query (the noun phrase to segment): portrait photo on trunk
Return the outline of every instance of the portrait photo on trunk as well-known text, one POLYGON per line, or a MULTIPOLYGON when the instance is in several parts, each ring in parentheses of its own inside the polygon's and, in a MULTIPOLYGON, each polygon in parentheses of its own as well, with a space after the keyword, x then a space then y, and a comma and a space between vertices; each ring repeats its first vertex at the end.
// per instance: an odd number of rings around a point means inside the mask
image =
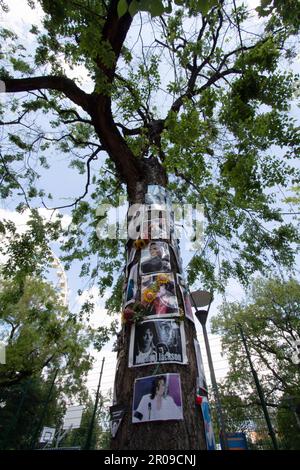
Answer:
POLYGON ((162 315, 166 316, 170 315, 175 316, 179 316, 179 312, 174 279, 174 275, 171 273, 156 273, 158 274, 141 276, 141 300, 146 305, 147 317, 162 315))
POLYGON ((133 423, 138 423, 154 421, 177 420, 183 420, 182 400, 180 374, 170 373, 171 374, 154 375, 137 379, 135 380, 133 401, 132 420, 133 423))
POLYGON ((146 239, 154 240, 163 239, 170 239, 170 228, 169 219, 166 215, 161 218, 154 218, 150 220, 144 219, 143 223, 142 230, 141 238, 146 239))
POLYGON ((139 238, 140 237, 143 225, 144 217, 148 217, 144 214, 144 206, 143 204, 137 205, 139 204, 135 204, 130 207, 128 211, 127 222, 127 232, 128 240, 135 240, 139 238))
POLYGON ((155 241, 151 241, 145 248, 141 250, 141 257, 140 270, 141 274, 148 274, 160 272, 171 272, 170 256, 168 244, 165 242, 155 241))
POLYGON ((133 367, 140 366, 151 363, 166 363, 168 362, 186 364, 187 362, 184 327, 183 322, 178 322, 174 319, 156 319, 154 320, 147 320, 132 326, 131 332, 129 356, 129 367, 133 367))
POLYGON ((145 196, 145 203, 148 204, 154 204, 165 205, 168 203, 169 199, 167 190, 163 187, 158 185, 148 185, 147 192, 145 196))
POLYGON ((170 245, 175 257, 177 265, 178 271, 181 275, 183 272, 183 263, 182 258, 180 254, 179 243, 177 239, 175 238, 174 237, 172 232, 171 234, 171 243, 170 245))
POLYGON ((125 304, 126 305, 135 301, 137 296, 138 282, 138 263, 132 265, 131 269, 130 269, 128 281, 126 289, 125 304))

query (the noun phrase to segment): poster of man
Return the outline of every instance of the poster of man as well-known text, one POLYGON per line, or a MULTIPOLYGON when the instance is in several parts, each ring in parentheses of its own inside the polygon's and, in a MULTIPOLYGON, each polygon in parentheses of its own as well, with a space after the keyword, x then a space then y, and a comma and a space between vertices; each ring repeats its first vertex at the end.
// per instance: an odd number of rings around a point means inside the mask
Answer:
POLYGON ((156 273, 158 274, 141 276, 141 296, 142 300, 146 300, 150 292, 152 299, 148 303, 148 317, 163 315, 167 315, 178 316, 179 314, 178 305, 175 288, 174 275, 171 273, 167 274, 163 273, 156 273), (157 279, 164 279, 164 283, 158 283, 157 279), (155 286, 155 290, 153 290, 153 286, 155 286))
POLYGON ((171 272, 170 256, 168 244, 165 242, 155 241, 151 241, 141 252, 141 264, 140 266, 141 270, 141 274, 148 274, 160 272, 171 272))
POLYGON ((194 317, 189 293, 187 288, 183 277, 179 274, 177 274, 177 282, 179 286, 181 293, 183 301, 185 314, 188 319, 191 320, 194 324, 194 317))
POLYGON ((187 363, 185 336, 183 323, 177 323, 175 319, 158 319, 154 320, 147 320, 133 326, 131 332, 129 356, 129 367, 133 367, 140 366, 151 363, 179 363, 183 364, 187 363))
POLYGON ((132 416, 132 422, 137 423, 153 421, 170 420, 183 420, 180 374, 165 374, 163 375, 156 375, 135 379, 132 416))

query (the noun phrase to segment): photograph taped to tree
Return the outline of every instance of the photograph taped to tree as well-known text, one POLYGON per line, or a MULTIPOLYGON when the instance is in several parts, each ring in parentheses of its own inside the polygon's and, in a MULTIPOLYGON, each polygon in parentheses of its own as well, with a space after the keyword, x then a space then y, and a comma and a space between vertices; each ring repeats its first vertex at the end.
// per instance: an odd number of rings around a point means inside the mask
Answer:
POLYGON ((197 339, 194 338, 194 343, 196 358, 198 372, 197 383, 197 388, 200 388, 199 392, 202 396, 202 392, 207 393, 207 384, 204 369, 201 351, 200 345, 197 339))
POLYGON ((156 375, 135 379, 132 416, 132 422, 137 423, 153 421, 170 420, 183 420, 181 387, 180 374, 172 373, 168 374, 156 375))
POLYGON ((202 400, 201 407, 204 423, 205 430, 205 434, 207 446, 207 450, 216 450, 215 440, 211 417, 210 409, 207 397, 203 397, 202 400))
POLYGON ((147 192, 145 196, 145 203, 148 204, 156 204, 165 205, 169 204, 169 199, 167 190, 163 187, 158 185, 148 185, 147 192))
POLYGON ((146 240, 148 239, 153 240, 166 239, 170 240, 170 229, 167 216, 162 218, 157 218, 150 221, 144 219, 142 229, 141 238, 146 240))
POLYGON ((182 277, 184 281, 183 274, 183 262, 180 253, 179 248, 179 244, 178 240, 171 236, 171 242, 170 246, 173 251, 176 260, 178 271, 182 276, 182 277))
POLYGON ((186 317, 194 323, 194 314, 193 314, 191 302, 189 292, 186 286, 184 278, 179 274, 176 275, 177 279, 177 282, 179 286, 184 306, 184 310, 186 317))
POLYGON ((116 435, 122 420, 125 413, 125 409, 124 406, 120 405, 114 405, 110 407, 110 429, 112 437, 114 439, 116 435))
POLYGON ((140 274, 148 274, 160 272, 171 272, 170 256, 168 244, 165 242, 155 241, 151 241, 145 248, 141 250, 141 255, 140 274))
POLYGON ((145 205, 141 204, 133 204, 133 205, 129 207, 127 218, 127 225, 128 239, 135 240, 139 238, 140 237, 143 225, 144 217, 147 221, 147 214, 145 214, 145 205))
POLYGON ((128 275, 128 271, 130 268, 131 263, 135 260, 134 259, 136 253, 136 249, 133 245, 130 250, 127 251, 127 255, 126 272, 126 276, 128 275))
POLYGON ((185 335, 184 330, 184 326, 182 322, 178 322, 174 319, 157 319, 153 320, 147 320, 132 326, 131 332, 129 358, 129 367, 140 366, 151 363, 168 363, 168 362, 185 364, 187 363, 185 335))
POLYGON ((169 316, 167 315, 175 316, 179 316, 179 311, 176 292, 174 277, 173 273, 158 273, 156 274, 141 276, 141 301, 145 304, 147 304, 147 317, 160 315, 169 316))
POLYGON ((137 297, 138 285, 138 263, 137 263, 132 266, 130 270, 129 275, 126 292, 125 302, 125 306, 126 305, 135 301, 137 297))

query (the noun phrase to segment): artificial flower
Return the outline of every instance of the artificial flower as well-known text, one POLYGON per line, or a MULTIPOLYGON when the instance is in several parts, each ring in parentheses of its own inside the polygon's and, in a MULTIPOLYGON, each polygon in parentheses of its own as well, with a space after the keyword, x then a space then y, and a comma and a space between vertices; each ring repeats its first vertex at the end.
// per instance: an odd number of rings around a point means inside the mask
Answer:
POLYGON ((146 247, 149 242, 150 241, 142 239, 138 239, 134 241, 134 245, 137 250, 139 250, 146 247))
POLYGON ((161 273, 163 274, 158 274, 156 279, 158 284, 165 284, 169 282, 170 280, 169 276, 166 274, 165 274, 161 273))
POLYGON ((152 303, 156 297, 156 293, 152 290, 150 289, 146 289, 143 293, 143 301, 147 302, 148 303, 152 303))
POLYGON ((201 405, 202 403, 202 397, 200 395, 196 395, 196 403, 197 405, 201 405))

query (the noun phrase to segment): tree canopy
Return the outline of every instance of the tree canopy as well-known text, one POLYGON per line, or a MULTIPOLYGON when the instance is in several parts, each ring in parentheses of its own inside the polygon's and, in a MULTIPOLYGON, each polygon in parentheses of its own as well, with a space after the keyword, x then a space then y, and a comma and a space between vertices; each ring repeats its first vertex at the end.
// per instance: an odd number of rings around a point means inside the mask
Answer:
MULTIPOLYGON (((298 233, 294 225, 285 220, 277 204, 278 187, 283 188, 299 183, 299 171, 293 163, 299 149, 299 129, 289 111, 298 78, 290 67, 297 54, 295 46, 299 29, 299 3, 295 0, 263 0, 255 11, 245 4, 223 0, 128 1, 54 0, 29 0, 30 7, 41 11, 41 24, 29 26, 30 41, 25 42, 6 27, 0 32, 3 43, 1 78, 6 94, 0 114, 4 131, 1 147, 1 197, 15 199, 20 211, 27 207, 71 207, 73 222, 64 239, 65 261, 79 260, 82 264, 81 275, 95 278, 102 290, 119 278, 122 261, 120 253, 124 246, 122 241, 98 239, 95 228, 100 219, 95 210, 102 203, 118 204, 119 196, 127 192, 131 202, 137 201, 139 184, 152 183, 167 185, 175 203, 202 203, 207 224, 203 248, 196 253, 189 266, 190 282, 200 278, 203 284, 222 289, 228 277, 234 276, 246 284, 251 273, 283 264, 292 267, 294 243, 298 241, 298 233), (87 178, 73 199, 64 205, 55 194, 49 194, 45 174, 55 170, 56 153, 66 156, 65 179, 74 178, 74 169, 87 178)), ((117 308, 117 294, 111 306, 117 308)))
MULTIPOLYGON (((230 369, 222 386, 224 395, 228 397, 236 396, 244 402, 238 405, 242 408, 250 409, 253 416, 258 413, 262 416, 260 402, 242 341, 240 327, 245 336, 252 360, 264 393, 267 405, 273 410, 272 414, 279 419, 276 428, 286 445, 299 446, 299 439, 292 434, 296 432, 299 436, 300 374, 299 366, 293 360, 294 342, 300 335, 300 318, 299 314, 300 300, 300 287, 299 282, 292 278, 286 281, 276 278, 274 279, 258 279, 253 283, 252 291, 246 301, 231 303, 224 303, 220 309, 220 314, 212 319, 213 331, 222 334, 222 344, 228 358, 230 369)), ((230 403, 236 408, 236 400, 230 403)), ((238 412, 234 408, 233 417, 238 412)))
POLYGON ((92 334, 84 324, 71 315, 65 307, 61 305, 53 288, 48 284, 38 279, 31 278, 26 281, 22 290, 22 295, 19 294, 19 285, 13 280, 2 280, 0 291, 0 323, 4 342, 6 346, 6 364, 1 364, 0 386, 7 386, 15 384, 50 367, 61 367, 65 374, 70 374, 69 384, 70 392, 72 388, 82 384, 85 376, 91 366, 92 360, 88 352, 88 347, 91 343, 92 334))

